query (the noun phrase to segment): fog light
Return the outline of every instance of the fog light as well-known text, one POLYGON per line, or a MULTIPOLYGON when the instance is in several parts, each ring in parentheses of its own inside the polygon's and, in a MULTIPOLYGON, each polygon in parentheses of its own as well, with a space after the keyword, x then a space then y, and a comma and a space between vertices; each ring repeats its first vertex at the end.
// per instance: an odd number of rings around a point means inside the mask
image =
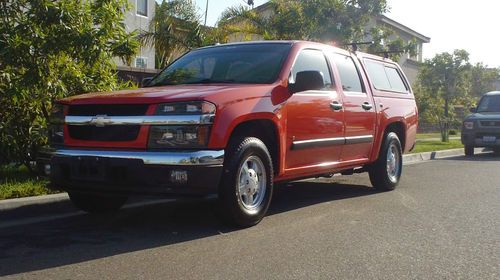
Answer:
POLYGON ((177 184, 186 184, 188 180, 188 176, 187 171, 179 170, 172 170, 171 173, 170 179, 172 183, 177 184))
POLYGON ((49 176, 51 173, 51 165, 49 164, 45 164, 44 167, 44 172, 46 176, 49 176))

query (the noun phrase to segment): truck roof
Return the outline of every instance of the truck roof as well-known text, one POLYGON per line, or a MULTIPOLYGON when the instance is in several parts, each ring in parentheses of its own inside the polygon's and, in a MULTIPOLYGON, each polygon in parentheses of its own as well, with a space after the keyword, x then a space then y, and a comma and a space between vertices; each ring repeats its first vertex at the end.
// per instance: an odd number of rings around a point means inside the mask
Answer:
POLYGON ((483 94, 486 96, 495 96, 500 95, 500 91, 492 91, 487 93, 483 94))

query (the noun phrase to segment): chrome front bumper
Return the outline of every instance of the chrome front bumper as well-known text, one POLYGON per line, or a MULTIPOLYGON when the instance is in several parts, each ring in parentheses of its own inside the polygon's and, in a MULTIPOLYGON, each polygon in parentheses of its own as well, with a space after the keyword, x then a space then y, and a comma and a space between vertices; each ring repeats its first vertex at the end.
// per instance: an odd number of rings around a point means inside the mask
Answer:
POLYGON ((222 165, 224 157, 224 150, 207 150, 185 151, 170 151, 166 152, 144 151, 123 151, 79 149, 71 149, 63 148, 59 149, 51 148, 44 148, 41 152, 44 158, 49 158, 54 156, 61 157, 93 157, 119 159, 125 159, 142 160, 143 164, 148 165, 222 165))
POLYGON ((152 151, 128 151, 60 148, 60 149, 49 148, 42 151, 38 159, 39 169, 48 173, 53 187, 59 189, 69 191, 149 194, 184 195, 203 195, 216 194, 222 173, 224 154, 224 150, 169 151, 156 152, 152 151))

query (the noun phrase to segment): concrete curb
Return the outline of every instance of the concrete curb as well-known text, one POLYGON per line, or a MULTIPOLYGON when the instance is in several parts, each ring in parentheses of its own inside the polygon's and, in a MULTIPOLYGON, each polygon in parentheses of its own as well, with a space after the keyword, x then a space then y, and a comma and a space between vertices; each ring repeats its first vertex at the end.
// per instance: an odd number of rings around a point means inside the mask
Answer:
POLYGON ((67 193, 60 193, 58 194, 44 195, 40 196, 20 198, 8 199, 4 200, 0 200, 0 211, 9 210, 26 206, 41 205, 45 204, 61 202, 70 200, 67 193))
MULTIPOLYGON (((409 154, 403 155, 403 161, 404 165, 412 164, 420 162, 445 158, 457 156, 463 156, 465 155, 463 147, 456 149, 442 150, 440 151, 426 152, 414 154, 409 154)), ((481 154, 485 152, 483 148, 475 148, 475 154, 481 154)))
MULTIPOLYGON (((69 198, 67 193, 59 193, 61 194, 56 194, 32 197, 9 199, 4 200, 0 200, 0 213, 3 212, 13 210, 20 208, 28 208, 25 206, 30 206, 30 208, 34 206, 40 206, 50 204, 62 204, 69 203, 69 198)), ((404 165, 413 164, 420 162, 425 161, 440 159, 448 157, 459 156, 464 156, 464 149, 452 149, 450 150, 446 150, 431 152, 427 152, 415 154, 409 154, 403 155, 403 161, 404 165)), ((475 152, 477 154, 484 153, 483 149, 476 149, 475 152)))

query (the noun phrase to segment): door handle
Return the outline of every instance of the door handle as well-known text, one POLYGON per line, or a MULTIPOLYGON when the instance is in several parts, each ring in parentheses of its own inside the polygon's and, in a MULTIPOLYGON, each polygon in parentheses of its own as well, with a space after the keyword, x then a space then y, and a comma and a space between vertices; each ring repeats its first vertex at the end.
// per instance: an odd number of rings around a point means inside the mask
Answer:
POLYGON ((373 107, 373 105, 368 102, 365 102, 361 105, 364 110, 371 110, 373 107))
POLYGON ((331 103, 330 104, 331 109, 336 110, 334 111, 341 110, 343 107, 344 106, 340 103, 336 101, 335 101, 331 103))

